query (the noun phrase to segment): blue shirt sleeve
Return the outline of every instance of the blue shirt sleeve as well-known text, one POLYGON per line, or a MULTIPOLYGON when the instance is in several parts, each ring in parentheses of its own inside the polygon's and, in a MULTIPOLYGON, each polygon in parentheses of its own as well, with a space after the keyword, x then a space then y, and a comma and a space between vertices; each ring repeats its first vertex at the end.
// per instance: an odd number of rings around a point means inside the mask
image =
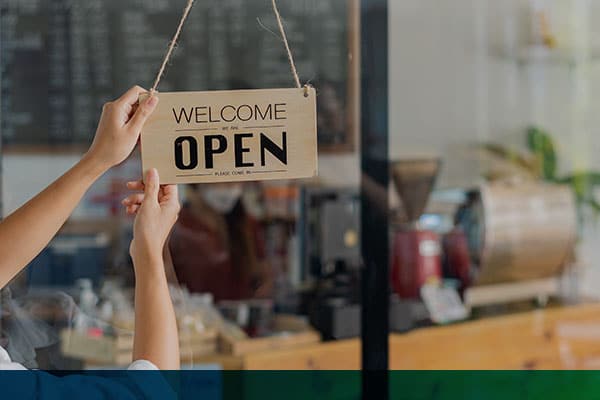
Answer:
POLYGON ((175 393, 160 371, 85 371, 74 374, 65 373, 61 376, 42 371, 5 371, 0 373, 0 386, 3 392, 3 398, 12 399, 22 399, 59 400, 83 397, 87 400, 140 399, 148 399, 167 400, 176 398, 175 393))

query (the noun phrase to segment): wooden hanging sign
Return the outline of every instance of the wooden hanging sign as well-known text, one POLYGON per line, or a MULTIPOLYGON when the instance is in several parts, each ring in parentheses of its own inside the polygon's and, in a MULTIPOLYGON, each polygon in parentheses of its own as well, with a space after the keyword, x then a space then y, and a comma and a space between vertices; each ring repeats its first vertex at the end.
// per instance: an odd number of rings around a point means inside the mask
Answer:
POLYGON ((314 177, 317 173, 317 147, 316 94, 314 88, 256 90, 158 93, 159 104, 144 126, 141 136, 141 149, 144 174, 149 168, 157 168, 162 184, 224 182, 303 178, 314 177))

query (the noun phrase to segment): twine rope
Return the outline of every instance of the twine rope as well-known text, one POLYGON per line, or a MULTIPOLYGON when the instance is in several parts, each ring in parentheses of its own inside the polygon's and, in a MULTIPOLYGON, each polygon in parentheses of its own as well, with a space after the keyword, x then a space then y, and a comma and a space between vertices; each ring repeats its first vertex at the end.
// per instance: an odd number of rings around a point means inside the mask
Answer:
POLYGON ((283 24, 282 19, 277 6, 276 0, 272 0, 272 5, 277 21, 280 32, 284 43, 291 69, 297 88, 301 88, 302 86, 299 78, 294 60, 293 55, 290 48, 285 30, 283 24))
POLYGON ((166 66, 172 55, 172 53, 175 47, 182 30, 185 22, 193 5, 194 0, 188 0, 187 4, 184 10, 178 26, 176 31, 170 43, 166 54, 164 58, 161 66, 156 77, 153 85, 149 93, 155 93, 157 88, 164 73, 166 66))

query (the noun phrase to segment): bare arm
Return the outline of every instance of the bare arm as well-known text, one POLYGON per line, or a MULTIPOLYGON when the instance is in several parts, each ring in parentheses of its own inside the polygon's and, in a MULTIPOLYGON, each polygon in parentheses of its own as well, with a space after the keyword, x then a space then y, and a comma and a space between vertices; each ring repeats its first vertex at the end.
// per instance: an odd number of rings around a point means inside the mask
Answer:
POLYGON ((134 265, 136 279, 135 296, 135 323, 133 359, 138 360, 142 359, 150 361, 160 369, 168 369, 172 370, 180 368, 180 357, 177 324, 168 286, 163 257, 163 251, 167 239, 179 212, 179 205, 177 187, 173 185, 160 186, 157 170, 150 170, 147 176, 143 199, 132 213, 137 213, 134 225, 134 236, 130 249, 134 265))
POLYGON ((165 244, 163 251, 163 258, 165 266, 165 271, 168 283, 172 285, 179 285, 178 279, 176 274, 173 260, 170 248, 170 244, 171 236, 169 236, 165 244))
POLYGON ((0 225, 0 276, 0 288, 5 285, 44 248, 64 223, 89 187, 104 171, 102 167, 94 165, 91 160, 84 158, 70 170, 35 197, 4 220, 0 225))
POLYGON ((94 141, 87 154, 72 168, 43 191, 9 216, 0 225, 0 288, 4 286, 30 262, 49 242, 68 218, 87 190, 106 170, 124 160, 134 148, 143 124, 156 105, 145 103, 136 110, 134 110, 139 94, 145 91, 139 87, 134 87, 117 100, 105 105, 94 141))
POLYGON ((133 260, 136 268, 135 305, 135 325, 133 355, 133 360, 148 360, 161 369, 175 370, 180 368, 180 357, 177 325, 169 290, 165 274, 164 265, 161 253, 155 257, 151 255, 138 257, 133 260))

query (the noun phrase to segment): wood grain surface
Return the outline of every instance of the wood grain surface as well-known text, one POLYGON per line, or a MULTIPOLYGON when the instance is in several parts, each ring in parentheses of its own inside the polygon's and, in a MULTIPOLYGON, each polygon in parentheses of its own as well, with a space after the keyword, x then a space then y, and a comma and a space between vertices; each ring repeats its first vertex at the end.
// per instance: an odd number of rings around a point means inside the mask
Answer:
MULTIPOLYGON (((390 336, 390 369, 600 369, 600 304, 590 304, 539 310, 441 327, 418 329, 405 334, 395 334, 390 336)), ((245 369, 324 369, 360 369, 360 343, 357 339, 311 345, 297 349, 273 351, 246 355, 243 364, 245 369)))
POLYGON ((317 172, 316 92, 314 88, 302 89, 276 89, 229 91, 159 93, 159 104, 145 125, 141 136, 143 169, 158 168, 161 183, 195 183, 249 181, 276 179, 307 178, 315 176, 317 172))

